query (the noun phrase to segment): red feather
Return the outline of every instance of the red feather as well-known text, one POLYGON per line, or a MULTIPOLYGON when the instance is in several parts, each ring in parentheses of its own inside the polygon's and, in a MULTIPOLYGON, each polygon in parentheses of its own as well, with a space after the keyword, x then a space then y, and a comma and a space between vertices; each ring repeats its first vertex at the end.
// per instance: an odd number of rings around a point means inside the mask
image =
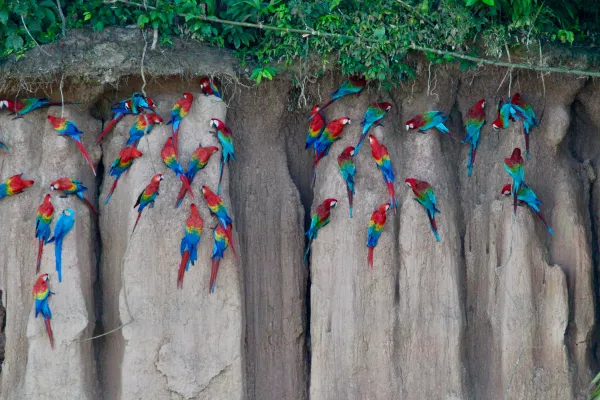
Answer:
POLYGON ((396 206, 397 202, 395 194, 394 182, 387 182, 387 186, 390 199, 390 208, 391 206, 394 210, 394 214, 396 215, 396 211, 397 207, 396 206))
POLYGON ((188 179, 184 174, 180 174, 180 179, 186 189, 189 191, 192 198, 195 198, 195 196, 192 190, 188 179))
POLYGON ((374 251, 374 247, 368 247, 368 263, 370 268, 373 269, 373 263, 374 251))
POLYGON ((209 292, 214 292, 214 288, 216 281, 219 265, 220 259, 215 257, 212 261, 212 266, 210 279, 209 286, 209 292))
POLYGON ((96 215, 98 215, 97 209, 95 207, 89 200, 84 197, 83 201, 88 205, 92 212, 96 215))
POLYGON ((36 268, 36 274, 38 274, 40 270, 41 261, 42 257, 44 242, 44 240, 40 239, 39 241, 38 254, 36 268))
POLYGON ((232 230, 232 224, 230 223, 225 230, 227 236, 228 242, 229 240, 229 245, 237 261, 238 257, 237 252, 236 253, 235 247, 233 243, 232 230))
POLYGON ((176 202, 176 206, 182 201, 187 191, 188 190, 184 187, 186 186, 182 184, 182 186, 177 197, 176 202))
POLYGON ((437 233, 437 227, 435 219, 435 217, 433 217, 433 218, 429 216, 429 214, 428 213, 428 217, 430 221, 431 226, 435 233, 436 231, 437 233))
POLYGON ((134 232, 140 219, 142 212, 140 212, 142 211, 138 212, 138 216, 137 217, 133 228, 132 233, 134 232))
POLYGON ((54 342, 53 333, 51 325, 51 321, 49 318, 45 317, 44 316, 44 320, 46 328, 51 346, 52 349, 54 349, 54 342))
POLYGON ((107 196, 107 198, 110 198, 112 195, 117 186, 117 185, 119 178, 115 178, 115 179, 111 187, 107 196))
POLYGON ((183 285, 184 276, 185 272, 185 268, 187 264, 188 260, 190 256, 190 251, 186 250, 183 255, 179 269, 177 282, 177 286, 180 290, 181 289, 183 285))
POLYGON ((94 166, 88 153, 83 144, 83 143, 78 140, 75 140, 75 142, 80 151, 92 169, 94 176, 96 176, 96 172, 94 166))
MULTIPOLYGON (((175 156, 178 157, 178 136, 179 128, 173 131, 173 145, 175 152, 175 156)), ((193 195, 192 196, 193 198, 193 195)))
POLYGON ((124 116, 126 114, 120 114, 115 118, 113 118, 101 133, 97 139, 96 144, 100 143, 103 139, 116 125, 124 116))

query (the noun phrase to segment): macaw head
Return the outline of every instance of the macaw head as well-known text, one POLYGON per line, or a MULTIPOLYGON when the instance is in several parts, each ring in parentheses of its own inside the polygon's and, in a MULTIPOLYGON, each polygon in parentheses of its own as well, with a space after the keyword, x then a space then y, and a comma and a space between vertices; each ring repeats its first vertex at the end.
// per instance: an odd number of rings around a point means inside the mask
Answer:
POLYGON ((378 211, 385 214, 389 209, 390 207, 390 203, 386 203, 379 206, 378 211))
POLYGON ((201 189, 203 194, 203 195, 207 196, 206 195, 211 192, 209 188, 207 186, 203 185, 201 189))
POLYGON ((311 113, 311 115, 313 115, 320 111, 321 109, 320 105, 316 105, 312 108, 311 113))
POLYGON ((515 92, 511 98, 510 97, 510 102, 512 103, 516 103, 521 101, 520 93, 516 92, 516 94, 515 92))
POLYGON ((350 124, 351 124, 351 122, 350 118, 346 117, 344 117, 340 119, 340 121, 343 125, 350 124))
POLYGON ((9 108, 11 103, 13 103, 9 100, 0 100, 0 110, 4 108, 9 108))
POLYGON ((125 147, 121 150, 120 154, 120 158, 129 158, 133 159, 141 157, 143 153, 134 147, 125 147))
POLYGON ((150 122, 148 123, 161 125, 163 121, 162 116, 161 118, 158 114, 152 113, 147 116, 149 117, 148 120, 150 122))
POLYGON ((56 117, 52 115, 48 115, 47 118, 50 122, 52 125, 56 125, 56 124, 60 123, 60 118, 56 117))
POLYGON ((379 144, 378 140, 377 139, 373 134, 369 134, 369 142, 371 146, 378 146, 379 144))
POLYGON ((412 129, 415 129, 415 123, 414 119, 412 119, 406 122, 406 130, 408 131, 412 129))
POLYGON ((222 129, 225 124, 220 120, 216 118, 211 118, 210 122, 210 126, 215 128, 219 130, 222 129))
POLYGON ((333 198, 326 198, 323 203, 328 209, 333 208, 337 205, 337 199, 333 198))
POLYGON ((475 106, 476 108, 481 110, 484 109, 485 105, 485 101, 486 100, 482 99, 478 101, 475 106))
POLYGON ((169 136, 166 141, 164 147, 173 147, 173 141, 172 136, 169 136))
POLYGON ((504 125, 501 119, 502 118, 496 118, 492 124, 492 126, 495 131, 499 131, 503 126, 504 125))
POLYGON ((209 78, 205 76, 200 78, 200 85, 202 89, 208 89, 210 86, 210 78, 209 78))
POLYGON ((43 274, 38 278, 44 282, 48 282, 49 280, 49 274, 45 273, 46 274, 43 274))
POLYGON ((61 190, 63 189, 63 185, 67 185, 71 182, 69 178, 65 177, 58 179, 50 183, 50 189, 53 190, 61 190))
POLYGON ((510 158, 516 161, 522 158, 521 155, 521 149, 517 147, 513 151, 510 158))
POLYGON ((199 211, 197 205, 195 203, 191 203, 190 208, 190 214, 194 216, 199 216, 199 211))
POLYGON ((49 193, 45 195, 44 199, 44 203, 50 203, 51 201, 51 193, 50 195, 49 193))
POLYGON ((392 105, 388 102, 381 102, 383 103, 378 103, 376 106, 381 109, 383 110, 388 111, 392 108, 392 105))
POLYGON ((153 99, 149 97, 147 97, 146 100, 149 107, 153 110, 156 108, 156 105, 153 99))
POLYGON ((194 98, 192 94, 188 92, 187 92, 183 94, 184 99, 188 100, 189 101, 193 101, 194 98))
POLYGON ((349 146, 345 148, 342 153, 343 155, 350 156, 350 157, 354 156, 355 152, 355 147, 353 146, 349 146))
POLYGON ((163 179, 163 174, 159 173, 152 178, 151 183, 155 184, 159 184, 163 179))
POLYGON ((416 183, 416 179, 412 178, 408 178, 405 180, 405 184, 410 187, 413 188, 416 183))
POLYGON ((507 184, 503 186, 501 192, 503 195, 508 196, 511 194, 512 190, 512 184, 507 184))

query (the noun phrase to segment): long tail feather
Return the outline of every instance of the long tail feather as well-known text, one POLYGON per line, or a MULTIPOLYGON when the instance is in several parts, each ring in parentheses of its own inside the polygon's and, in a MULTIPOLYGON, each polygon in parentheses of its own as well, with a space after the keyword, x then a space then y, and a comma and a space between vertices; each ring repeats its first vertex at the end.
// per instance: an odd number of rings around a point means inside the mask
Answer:
POLYGON ((546 227, 551 235, 553 235, 553 231, 551 227, 550 227, 545 219, 541 213, 534 210, 533 210, 542 222, 546 227))
POLYGON ((209 286, 209 292, 214 293, 214 292, 216 285, 216 281, 220 260, 220 258, 214 258, 212 261, 212 266, 210 279, 209 286))
POLYGON ((229 245, 237 261, 238 257, 233 241, 232 226, 232 225, 231 223, 227 225, 225 230, 229 243, 229 245))
POLYGON ((177 197, 176 206, 176 208, 179 208, 187 192, 187 190, 183 184, 183 182, 181 188, 177 197))
POLYGON ((224 157, 223 156, 221 162, 220 166, 219 177, 218 185, 217 194, 220 195, 221 181, 222 183, 223 172, 225 161, 224 157))
POLYGON ((180 290, 181 289, 183 285, 184 275, 186 268, 190 255, 190 251, 186 250, 183 255, 179 269, 177 282, 177 286, 180 290))
POLYGON ((347 186, 347 190, 349 202, 349 215, 351 219, 353 215, 353 195, 352 191, 348 185, 347 186))
POLYGON ((179 175, 179 176, 182 183, 188 191, 189 191, 192 198, 195 198, 195 196, 193 192, 189 181, 187 177, 183 173, 179 175))
POLYGON ((58 279, 59 282, 62 282, 62 239, 58 238, 56 239, 55 248, 56 270, 57 271, 58 279))
POLYGON ((526 151, 526 159, 529 160, 529 134, 524 130, 525 143, 526 151))
POLYGON ((518 191, 514 190, 514 215, 516 215, 517 211, 517 207, 518 201, 517 196, 518 198, 517 193, 517 192, 518 191))
POLYGON ((94 166, 90 157, 82 142, 79 140, 75 140, 75 142, 80 151, 92 169, 94 176, 96 176, 96 172, 94 166))
POLYGON ((178 138, 179 128, 179 124, 174 124, 173 126, 173 130, 172 139, 175 152, 175 156, 178 157, 178 138))
POLYGON ((330 100, 321 107, 320 106, 320 111, 318 112, 321 112, 328 107, 334 102, 338 99, 332 99, 330 100))
POLYGON ((104 204, 108 204, 115 189, 116 189, 119 178, 117 176, 114 181, 110 189, 104 204))
POLYGON ((44 316, 44 321, 47 333, 49 338, 50 344, 52 349, 54 349, 54 340, 53 333, 51 325, 51 321, 49 317, 44 316))
POLYGON ((394 184, 393 182, 386 182, 390 199, 390 207, 394 208, 394 214, 396 215, 398 204, 398 202, 396 198, 394 184))
POLYGON ((43 251, 44 241, 45 240, 41 239, 39 240, 38 253, 36 267, 36 274, 39 274, 42 256, 43 251))
POLYGON ((374 248, 375 247, 368 247, 368 263, 370 268, 373 269, 374 248))
POLYGON ((435 219, 435 217, 428 216, 430 222, 430 226, 438 242, 441 240, 437 231, 437 227, 435 219))
POLYGON ((132 234, 135 230, 142 214, 142 212, 140 211, 138 211, 138 215, 135 222, 132 232, 132 234))
POLYGON ((468 164, 468 176, 470 177, 472 174, 472 172, 475 160, 476 152, 477 148, 472 146, 470 150, 470 160, 468 164))
POLYGON ((310 252, 312 243, 312 239, 308 244, 305 252, 304 259, 303 257, 304 262, 307 262, 308 260, 308 256, 310 252))
POLYGON ((95 215, 98 215, 98 212, 96 208, 88 199, 84 197, 83 200, 88 206, 95 215))
POLYGON ((124 115, 125 114, 117 113, 114 118, 112 118, 108 125, 107 125, 98 137, 96 141, 96 144, 100 143, 103 139, 116 125, 123 117, 124 115))
POLYGON ((47 104, 48 107, 53 106, 62 106, 63 104, 65 105, 72 105, 81 104, 81 102, 74 101, 66 102, 65 100, 64 104, 63 102, 52 102, 47 104))
POLYGON ((366 132, 365 134, 361 134, 361 136, 358 143, 355 147, 354 157, 356 157, 358 154, 365 138, 367 137, 366 132))

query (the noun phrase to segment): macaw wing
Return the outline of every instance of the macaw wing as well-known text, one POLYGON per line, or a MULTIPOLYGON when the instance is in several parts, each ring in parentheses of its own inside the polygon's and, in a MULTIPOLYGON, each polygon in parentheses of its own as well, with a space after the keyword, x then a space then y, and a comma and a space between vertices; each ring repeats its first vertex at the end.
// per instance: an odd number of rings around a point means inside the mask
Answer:
POLYGON ((434 211, 437 210, 437 200, 434 192, 433 189, 429 188, 425 191, 425 200, 428 205, 429 205, 428 209, 430 209, 434 211))
POLYGON ((382 158, 382 162, 380 166, 382 172, 384 176, 388 182, 394 182, 395 178, 393 170, 389 156, 385 156, 382 158))
POLYGON ((481 130, 485 120, 481 121, 473 120, 467 120, 466 127, 466 136, 465 141, 470 143, 475 144, 479 138, 481 130))
POLYGON ((536 211, 539 211, 539 207, 542 203, 537 197, 535 193, 528 187, 523 183, 521 188, 518 193, 518 199, 527 203, 530 207, 536 211))
POLYGON ((365 113, 363 121, 361 124, 363 125, 367 123, 372 123, 381 118, 382 117, 381 112, 381 110, 375 107, 371 106, 370 106, 365 113))
POLYGON ((219 131, 218 137, 221 144, 223 153, 230 155, 231 155, 233 159, 234 152, 234 146, 232 141, 231 138, 224 135, 219 131))
POLYGON ((381 230, 379 230, 376 224, 372 221, 370 221, 367 237, 367 247, 371 247, 376 245, 381 234, 381 230))

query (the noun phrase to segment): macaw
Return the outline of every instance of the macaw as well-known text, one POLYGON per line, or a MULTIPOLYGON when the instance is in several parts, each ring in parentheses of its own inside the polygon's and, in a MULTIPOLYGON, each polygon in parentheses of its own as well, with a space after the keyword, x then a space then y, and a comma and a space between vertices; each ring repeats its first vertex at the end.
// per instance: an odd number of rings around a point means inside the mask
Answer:
POLYGON ((59 135, 72 138, 82 154, 92 169, 94 176, 96 176, 96 172, 94 166, 90 157, 88 153, 83 144, 80 136, 84 133, 78 129, 74 122, 66 118, 58 118, 48 114, 48 119, 53 127, 59 135))
POLYGON ((358 97, 366 85, 366 79, 363 77, 352 77, 347 81, 343 82, 340 86, 335 92, 330 95, 331 100, 321 107, 321 111, 322 111, 334 102, 339 99, 347 95, 356 94, 358 97))
POLYGON ((183 98, 179 99, 174 106, 171 113, 171 118, 167 125, 173 124, 173 145, 175 149, 175 155, 178 156, 178 139, 179 127, 182 119, 186 117, 190 110, 194 99, 193 95, 187 92, 183 94, 183 98))
POLYGON ((177 287, 182 289, 184 277, 184 273, 189 269, 190 262, 193 266, 197 258, 197 248, 200 241, 203 227, 203 221, 200 215, 196 204, 192 203, 190 206, 190 215, 186 221, 185 234, 181 242, 180 251, 182 258, 178 274, 177 287))
POLYGON ((191 188, 190 184, 186 175, 183 171, 177 159, 176 153, 175 149, 173 145, 173 141, 172 137, 168 137, 166 142, 161 151, 161 157, 165 165, 169 168, 176 173, 177 176, 181 181, 183 185, 190 193, 192 198, 196 198, 191 188))
MULTIPOLYGON (((100 143, 107 133, 109 133, 125 115, 134 115, 132 108, 132 99, 127 99, 112 105, 111 110, 114 114, 111 120, 98 137, 96 143, 96 144, 100 143)), ((152 98, 148 97, 146 99, 149 111, 155 111, 156 105, 152 98)), ((138 108, 138 113, 142 109, 138 108)))
POLYGON ((528 104, 523 101, 519 93, 514 93, 511 99, 511 103, 523 110, 515 115, 520 118, 523 122, 524 134, 526 149, 526 159, 529 159, 529 134, 532 127, 538 127, 538 122, 532 107, 528 104))
POLYGON ((480 140, 481 129, 486 122, 484 109, 485 103, 485 99, 480 100, 469 110, 465 119, 466 129, 466 136, 462 143, 469 143, 470 147, 469 158, 467 165, 469 178, 471 176, 473 167, 475 160, 477 147, 480 140))
POLYGON ((457 141, 459 140, 443 123, 449 118, 443 112, 439 111, 429 111, 422 114, 418 115, 412 119, 406 122, 406 131, 416 129, 421 133, 426 133, 425 131, 435 128, 436 129, 443 134, 447 134, 457 141))
POLYGON ((232 250, 236 259, 238 258, 237 253, 233 244, 232 231, 232 220, 229 216, 226 208, 222 199, 206 186, 202 186, 202 191, 207 205, 212 214, 219 220, 219 224, 224 228, 227 235, 229 245, 231 245, 232 250))
POLYGON ((46 194, 42 204, 38 207, 36 217, 36 226, 35 237, 39 240, 36 268, 36 275, 38 272, 39 274, 44 244, 48 243, 51 234, 51 230, 50 226, 54 215, 54 208, 52 203, 50 194, 46 194))
POLYGON ((355 149, 353 146, 349 146, 339 155, 337 159, 339 170, 346 184, 348 196, 349 204, 349 212, 350 218, 352 218, 353 204, 353 196, 355 193, 354 181, 354 177, 356 172, 356 167, 354 162, 353 157, 355 153, 355 149))
MULTIPOLYGON (((525 183, 522 183, 519 190, 517 194, 518 201, 518 205, 521 206, 527 205, 539 218, 546 227, 551 235, 553 235, 553 231, 544 218, 539 209, 539 206, 543 203, 537 197, 533 190, 528 187, 525 183)), ((512 184, 507 184, 502 187, 502 195, 510 196, 512 192, 512 184)))
POLYGON ((435 219, 435 213, 440 213, 440 211, 437 207, 435 194, 429 182, 417 180, 413 178, 409 178, 404 181, 412 190, 416 197, 413 199, 425 207, 430 223, 430 227, 434 234, 437 241, 439 242, 440 240, 435 219))
POLYGON ((55 225, 53 237, 48 240, 49 243, 55 242, 55 249, 56 269, 59 282, 62 282, 62 248, 63 240, 73 227, 75 222, 75 212, 71 209, 65 209, 59 217, 55 225))
POLYGON ((21 193, 25 189, 33 185, 35 181, 31 180, 22 180, 22 174, 18 174, 10 177, 0 184, 0 199, 4 198, 3 197, 15 195, 21 193))
POLYGON ((386 213, 390 207, 390 203, 385 203, 373 212, 370 220, 369 225, 367 236, 368 259, 368 263, 371 269, 373 269, 373 258, 374 248, 377 246, 379 238, 386 222, 386 213))
POLYGON ((210 126, 215 128, 217 136, 222 148, 221 153, 222 153, 217 194, 220 194, 220 189, 222 180, 223 172, 224 165, 228 163, 229 159, 235 161, 234 147, 232 139, 232 132, 230 128, 226 126, 223 122, 213 117, 210 121, 210 126))
POLYGON ((520 148, 515 148, 512 153, 510 158, 504 158, 504 168, 507 173, 513 178, 512 191, 514 198, 514 213, 516 216, 518 198, 518 194, 520 187, 524 182, 524 161, 522 157, 520 148))
MULTIPOLYGON (((214 146, 203 147, 200 145, 194 152, 188 164, 188 168, 186 174, 190 185, 192 184, 198 171, 202 170, 206 166, 209 161, 210 157, 220 149, 214 146)), ((185 186, 182 182, 182 186, 177 197, 176 208, 180 206, 187 192, 185 186)))
POLYGON ((135 159, 141 157, 143 154, 139 150, 134 147, 123 147, 117 157, 110 166, 109 175, 114 177, 114 181, 110 189, 104 204, 108 203, 113 193, 116 188, 121 175, 131 167, 135 159))
POLYGON ((88 190, 88 188, 84 186, 80 180, 78 180, 66 177, 62 177, 50 183, 50 189, 62 192, 64 194, 60 197, 67 197, 67 195, 75 195, 79 198, 86 203, 93 213, 97 215, 98 213, 96 207, 92 203, 92 202, 84 197, 84 192, 88 190))
POLYGON ((355 149, 355 154, 358 154, 364 140, 367 136, 368 132, 373 125, 377 125, 382 126, 378 121, 382 120, 390 109, 393 107, 389 102, 377 103, 373 102, 368 108, 361 123, 363 127, 362 133, 359 141, 355 149))
POLYGON ((317 105, 313 107, 311 112, 308 135, 307 134, 305 150, 313 147, 320 137, 325 127, 326 123, 324 118, 320 112, 320 107, 317 105))
POLYGON ((162 125, 163 120, 160 116, 154 113, 149 113, 147 114, 142 114, 138 116, 134 125, 130 129, 129 134, 130 136, 126 143, 126 146, 130 146, 133 145, 136 149, 141 139, 145 134, 149 134, 152 130, 155 124, 162 125))
POLYGON ((314 143, 315 149, 315 155, 313 163, 313 177, 312 184, 314 185, 316 178, 316 169, 321 159, 325 157, 329 152, 331 147, 335 141, 339 140, 346 124, 350 124, 351 120, 347 117, 343 117, 332 121, 327 124, 318 140, 314 143))
MULTIPOLYGON (((128 102, 130 106, 131 113, 136 115, 142 112, 142 110, 153 111, 155 105, 153 101, 149 101, 142 93, 135 92, 130 99, 116 103, 118 105, 123 105, 128 102)), ((113 108, 114 105, 110 107, 113 108)))
POLYGON ((373 157, 379 169, 381 170, 383 178, 388 190, 390 201, 390 205, 394 210, 395 215, 398 207, 398 202, 396 198, 394 184, 395 178, 388 150, 385 145, 380 144, 375 136, 369 133, 369 138, 373 157))
POLYGON ((304 257, 304 262, 307 262, 309 253, 311 249, 312 243, 317 237, 319 229, 327 225, 330 221, 330 213, 331 209, 337 205, 337 200, 334 198, 327 198, 316 208, 313 214, 311 219, 311 223, 309 229, 306 234, 308 238, 308 245, 304 257))
POLYGON ((213 294, 216 286, 216 281, 220 260, 224 257, 224 253, 230 244, 229 235, 226 228, 225 230, 221 225, 217 225, 217 226, 214 230, 213 236, 214 242, 213 246, 212 263, 211 273, 209 285, 209 291, 213 294))
POLYGON ((213 95, 221 99, 222 97, 216 85, 212 79, 208 77, 205 76, 200 78, 200 85, 201 89, 205 96, 213 95))
MULTIPOLYGON (((61 102, 51 102, 49 98, 26 98, 22 99, 13 101, 8 99, 0 100, 0 110, 5 108, 17 115, 14 119, 21 118, 26 114, 36 109, 53 106, 61 106, 64 104, 61 102)), ((80 104, 79 102, 64 102, 65 105, 80 104)))
POLYGON ((501 96, 497 105, 497 109, 498 115, 492 126, 494 130, 505 129, 509 127, 509 120, 523 120, 527 119, 527 115, 526 111, 517 104, 513 104, 512 100, 513 99, 509 97, 507 102, 504 102, 504 100, 501 96))
POLYGON ((133 208, 138 207, 138 215, 135 222, 132 232, 134 232, 142 214, 142 212, 146 206, 150 205, 151 209, 153 206, 156 198, 159 194, 160 183, 163 179, 163 175, 159 173, 152 178, 150 183, 146 187, 140 194, 133 208))
POLYGON ((50 296, 56 294, 49 290, 48 284, 49 278, 49 274, 41 274, 34 284, 32 292, 35 302, 35 317, 37 318, 41 312, 52 349, 54 349, 54 342, 53 333, 51 325, 52 314, 48 302, 50 296))

